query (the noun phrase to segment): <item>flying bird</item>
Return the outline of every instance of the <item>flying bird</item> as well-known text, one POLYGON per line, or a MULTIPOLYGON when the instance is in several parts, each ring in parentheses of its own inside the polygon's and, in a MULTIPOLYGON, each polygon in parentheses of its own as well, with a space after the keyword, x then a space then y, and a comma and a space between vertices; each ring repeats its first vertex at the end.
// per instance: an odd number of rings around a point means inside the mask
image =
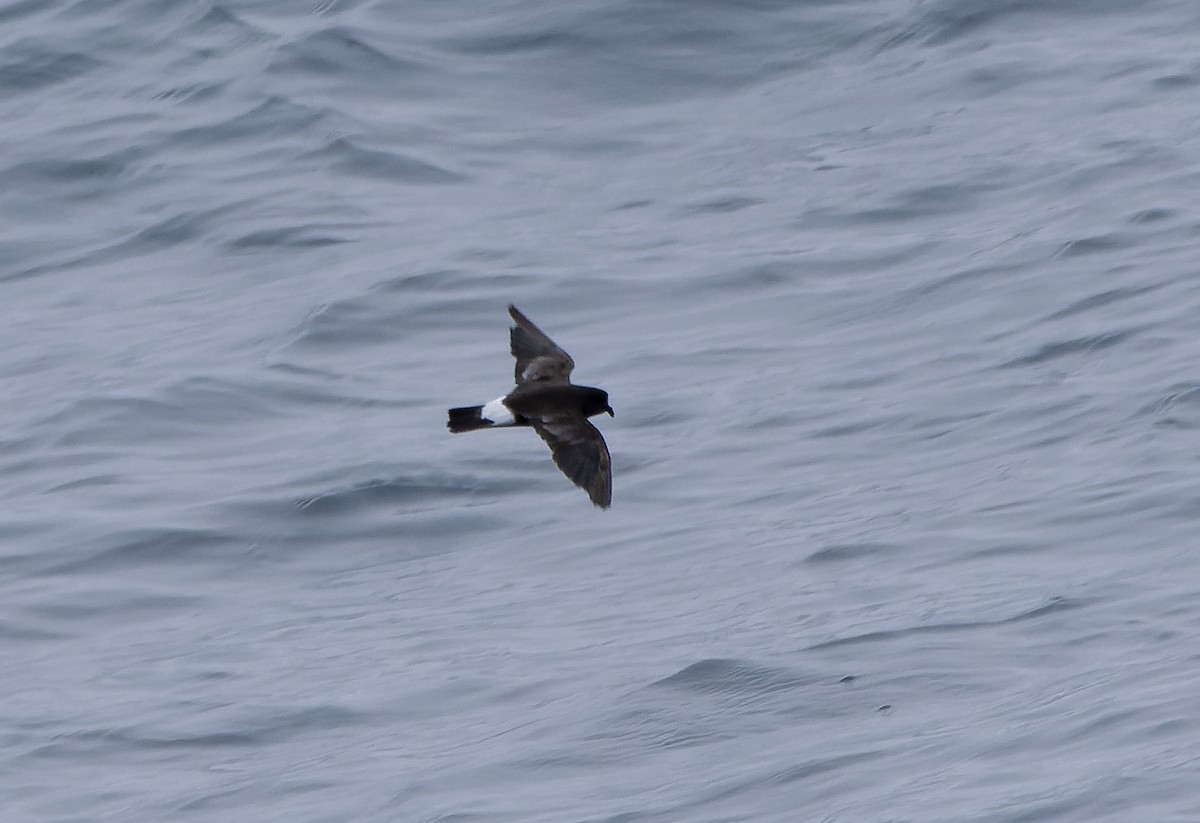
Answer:
POLYGON ((452 434, 487 428, 517 426, 531 426, 549 446, 555 463, 570 480, 587 492, 594 505, 606 509, 611 505, 612 487, 610 454, 600 431, 588 421, 589 417, 605 412, 614 417, 607 393, 601 389, 571 384, 569 377, 575 365, 573 359, 512 304, 507 308, 515 324, 510 331, 511 352, 515 359, 515 388, 508 394, 483 405, 449 409, 448 427, 452 434))

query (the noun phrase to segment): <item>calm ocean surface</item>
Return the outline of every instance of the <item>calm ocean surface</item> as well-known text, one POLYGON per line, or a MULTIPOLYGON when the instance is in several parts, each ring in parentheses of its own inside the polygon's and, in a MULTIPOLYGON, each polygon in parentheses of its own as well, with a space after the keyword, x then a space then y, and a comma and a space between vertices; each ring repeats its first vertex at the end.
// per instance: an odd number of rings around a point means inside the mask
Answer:
POLYGON ((1191 1, 1001 0, 717 1, 7 0, 0 4, 0 813, 4 823, 169 821, 451 823, 1196 823, 1200 810, 1200 10, 1191 1), (490 400, 512 386, 505 305, 514 301, 576 358, 576 380, 608 389, 617 417, 601 419, 616 467, 613 509, 596 511, 529 430, 448 435, 445 408, 490 400))

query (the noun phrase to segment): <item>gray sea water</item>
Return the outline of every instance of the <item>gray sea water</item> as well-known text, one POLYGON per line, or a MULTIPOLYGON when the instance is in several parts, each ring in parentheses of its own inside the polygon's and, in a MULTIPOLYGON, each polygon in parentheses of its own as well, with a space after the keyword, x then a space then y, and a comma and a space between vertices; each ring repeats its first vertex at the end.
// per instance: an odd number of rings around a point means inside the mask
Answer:
POLYGON ((25 821, 401 821, 405 823, 1076 822, 1196 823, 1200 799, 1200 7, 1186 0, 809 0, 497 0, 487 3, 362 0, 6 0, 0 13, 0 819, 25 821), (488 401, 512 387, 505 305, 514 301, 575 357, 577 381, 608 389, 617 417, 601 419, 615 462, 614 507, 600 512, 557 471, 532 431, 446 433, 445 408, 488 401))

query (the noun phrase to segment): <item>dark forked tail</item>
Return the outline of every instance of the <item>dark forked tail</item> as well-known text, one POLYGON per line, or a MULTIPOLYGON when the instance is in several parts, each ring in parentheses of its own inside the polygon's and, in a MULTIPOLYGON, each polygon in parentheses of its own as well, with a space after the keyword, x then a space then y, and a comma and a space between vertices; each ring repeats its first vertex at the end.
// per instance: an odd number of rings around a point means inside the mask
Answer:
POLYGON ((481 417, 483 406, 464 407, 449 409, 448 426, 451 433, 458 433, 491 427, 494 423, 481 417))

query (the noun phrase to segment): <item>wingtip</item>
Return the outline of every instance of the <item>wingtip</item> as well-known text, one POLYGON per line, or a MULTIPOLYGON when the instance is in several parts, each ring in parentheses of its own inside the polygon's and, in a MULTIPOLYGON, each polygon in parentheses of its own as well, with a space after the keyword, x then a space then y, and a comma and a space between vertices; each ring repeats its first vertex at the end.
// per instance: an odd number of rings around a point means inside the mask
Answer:
POLYGON ((530 322, 514 304, 510 303, 508 306, 508 311, 512 319, 519 324, 530 322))

